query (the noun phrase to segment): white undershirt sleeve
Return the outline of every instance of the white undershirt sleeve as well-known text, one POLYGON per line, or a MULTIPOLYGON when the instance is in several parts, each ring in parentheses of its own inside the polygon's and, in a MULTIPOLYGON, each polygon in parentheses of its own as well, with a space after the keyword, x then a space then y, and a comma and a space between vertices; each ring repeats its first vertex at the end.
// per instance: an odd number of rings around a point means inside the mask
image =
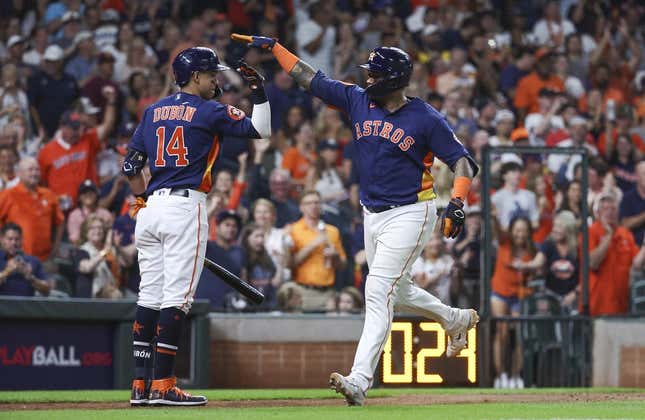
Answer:
POLYGON ((261 138, 269 138, 271 135, 271 112, 270 105, 268 101, 260 104, 254 104, 252 113, 251 120, 253 126, 259 134, 261 138))

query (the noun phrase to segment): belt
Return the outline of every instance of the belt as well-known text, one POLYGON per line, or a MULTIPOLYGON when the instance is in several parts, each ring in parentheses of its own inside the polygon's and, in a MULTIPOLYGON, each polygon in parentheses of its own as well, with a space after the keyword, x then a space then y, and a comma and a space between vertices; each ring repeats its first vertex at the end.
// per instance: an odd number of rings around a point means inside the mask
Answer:
POLYGON ((174 188, 170 191, 169 195, 173 195, 177 196, 188 197, 190 196, 190 191, 189 189, 181 188, 174 188))
POLYGON ((380 213, 389 210, 399 207, 403 206, 401 205, 389 205, 385 206, 363 206, 371 213, 380 213))
POLYGON ((190 197, 190 189, 182 188, 173 188, 168 191, 168 187, 163 189, 156 190, 151 194, 156 195, 171 195, 185 197, 190 197))

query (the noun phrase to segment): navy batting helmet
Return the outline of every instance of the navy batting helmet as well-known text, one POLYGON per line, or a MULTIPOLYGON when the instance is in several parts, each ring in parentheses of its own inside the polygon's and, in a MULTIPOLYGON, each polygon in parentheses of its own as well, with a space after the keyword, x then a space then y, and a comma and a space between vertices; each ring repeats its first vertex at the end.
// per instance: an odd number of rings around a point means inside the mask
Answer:
POLYGON ((408 86, 412 72, 412 62, 409 55, 404 51, 398 48, 392 47, 378 47, 371 52, 367 63, 358 66, 365 69, 369 72, 378 75, 378 81, 366 89, 369 96, 377 98, 384 96, 398 89, 408 86))
POLYGON ((219 71, 228 70, 229 68, 220 64, 217 54, 212 49, 204 47, 194 47, 183 50, 177 55, 172 64, 173 71, 176 83, 181 87, 187 84, 194 72, 219 71))

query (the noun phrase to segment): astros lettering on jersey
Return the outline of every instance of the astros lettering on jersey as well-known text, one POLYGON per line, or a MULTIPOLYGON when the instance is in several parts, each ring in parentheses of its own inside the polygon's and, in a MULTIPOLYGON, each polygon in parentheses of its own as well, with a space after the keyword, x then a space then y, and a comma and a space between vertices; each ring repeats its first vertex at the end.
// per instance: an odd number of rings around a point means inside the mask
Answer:
POLYGON ((433 178, 430 170, 435 156, 451 167, 462 157, 468 156, 468 152, 455 136, 442 115, 428 104, 417 98, 410 98, 409 102, 394 112, 390 112, 376 105, 362 88, 330 79, 319 70, 309 86, 312 94, 319 97, 325 102, 345 112, 351 119, 358 154, 353 161, 359 171, 360 199, 362 204, 368 207, 399 206, 432 199, 436 197, 433 187, 433 178), (402 152, 408 159, 399 159, 402 152))

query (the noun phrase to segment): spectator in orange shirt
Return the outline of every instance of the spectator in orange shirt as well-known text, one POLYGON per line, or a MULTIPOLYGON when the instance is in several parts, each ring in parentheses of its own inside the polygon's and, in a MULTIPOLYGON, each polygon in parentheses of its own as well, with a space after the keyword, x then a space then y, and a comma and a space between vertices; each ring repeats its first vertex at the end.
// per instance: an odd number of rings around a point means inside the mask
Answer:
POLYGON ((295 136, 296 145, 287 149, 282 160, 282 168, 287 169, 290 173, 293 183, 302 188, 306 181, 306 176, 310 167, 316 161, 317 157, 315 153, 315 148, 316 144, 313 130, 310 124, 306 122, 301 125, 299 130, 295 136))
POLYGON ((325 223, 320 219, 321 209, 321 196, 316 190, 310 190, 303 193, 300 203, 300 207, 303 217, 288 227, 293 245, 291 251, 293 279, 302 289, 303 303, 303 309, 311 311, 323 311, 328 300, 335 296, 335 270, 343 268, 346 262, 346 255, 341 243, 339 230, 335 227, 325 223))
POLYGON ((108 100, 108 105, 103 122, 95 128, 86 129, 82 122, 84 117, 77 112, 69 111, 65 112, 61 120, 60 127, 54 138, 43 147, 39 153, 38 158, 44 184, 55 192, 62 199, 64 212, 69 210, 75 205, 79 186, 84 179, 91 179, 94 183, 98 183, 98 178, 96 166, 96 157, 101 148, 102 144, 111 130, 115 120, 115 93, 109 89, 104 92, 108 100))
MULTIPOLYGON (((525 286, 530 274, 520 271, 521 264, 518 262, 529 262, 534 258, 536 251, 532 239, 531 221, 522 216, 513 219, 510 224, 507 237, 503 232, 496 217, 493 217, 499 243, 491 285, 492 292, 490 298, 491 310, 493 317, 506 316, 520 316, 520 300, 530 292, 525 286)), ((495 388, 507 388, 514 382, 518 387, 523 379, 519 376, 522 366, 521 348, 517 339, 514 348, 508 353, 510 344, 509 337, 509 322, 498 322, 496 326, 496 331, 493 344, 493 359, 496 373, 495 388), (505 360, 511 360, 511 376, 508 378, 505 360)))
POLYGON ((559 77, 554 74, 553 67, 553 58, 552 53, 547 49, 541 48, 534 54, 536 61, 535 66, 535 70, 521 79, 518 84, 515 96, 514 105, 517 111, 519 121, 524 121, 525 116, 529 113, 539 112, 538 96, 541 89, 546 88, 559 92, 564 92, 564 83, 559 77))
POLYGON ((619 225, 618 220, 618 207, 616 199, 610 194, 604 194, 598 198, 596 208, 596 220, 589 228, 589 311, 591 315, 626 314, 629 309, 629 278, 631 265, 634 258, 639 252, 639 248, 635 242, 632 233, 626 228, 619 225))
POLYGON ((0 192, 0 224, 11 222, 15 223, 23 229, 23 248, 26 254, 33 255, 43 261, 55 255, 64 231, 64 216, 60 209, 56 195, 50 189, 39 187, 40 179, 40 169, 36 160, 29 157, 20 161, 18 169, 20 183, 14 187, 0 192))

